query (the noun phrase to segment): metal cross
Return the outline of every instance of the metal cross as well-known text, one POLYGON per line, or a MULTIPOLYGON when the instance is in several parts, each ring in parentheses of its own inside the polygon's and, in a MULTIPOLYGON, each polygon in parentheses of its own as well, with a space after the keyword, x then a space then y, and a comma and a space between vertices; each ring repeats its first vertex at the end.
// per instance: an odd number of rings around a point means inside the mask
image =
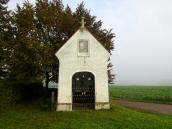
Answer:
POLYGON ((84 22, 85 17, 82 17, 81 24, 81 28, 85 28, 84 27, 86 23, 85 20, 84 22))

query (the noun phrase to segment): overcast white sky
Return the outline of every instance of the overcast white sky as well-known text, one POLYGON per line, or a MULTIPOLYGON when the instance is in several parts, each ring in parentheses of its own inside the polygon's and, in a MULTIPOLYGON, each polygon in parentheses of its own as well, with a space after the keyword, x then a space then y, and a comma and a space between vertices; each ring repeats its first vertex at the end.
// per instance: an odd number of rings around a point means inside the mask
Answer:
MULTIPOLYGON (((116 75, 116 84, 134 84, 157 85, 157 84, 162 85, 172 84, 172 0, 93 0, 85 0, 86 7, 91 10, 91 14, 97 16, 97 19, 103 20, 103 27, 107 29, 113 28, 113 30, 116 34, 116 38, 114 40, 115 45, 115 49, 111 58, 112 62, 114 66, 114 71, 116 75)), ((63 0, 64 4, 67 4, 74 9, 76 8, 77 4, 81 2, 81 0, 63 0)), ((9 2, 9 6, 12 10, 16 7, 16 3, 22 4, 23 0, 12 0, 9 2)), ((34 0, 28 0, 32 3, 34 3, 34 0)))

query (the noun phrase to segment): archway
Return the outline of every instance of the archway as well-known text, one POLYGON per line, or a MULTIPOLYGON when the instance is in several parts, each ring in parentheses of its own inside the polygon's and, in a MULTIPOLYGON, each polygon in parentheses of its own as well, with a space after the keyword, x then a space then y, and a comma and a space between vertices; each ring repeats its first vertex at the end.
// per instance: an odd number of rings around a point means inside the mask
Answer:
POLYGON ((94 109, 95 107, 95 79, 94 75, 90 72, 78 72, 74 74, 72 78, 72 108, 73 110, 77 110, 94 109))

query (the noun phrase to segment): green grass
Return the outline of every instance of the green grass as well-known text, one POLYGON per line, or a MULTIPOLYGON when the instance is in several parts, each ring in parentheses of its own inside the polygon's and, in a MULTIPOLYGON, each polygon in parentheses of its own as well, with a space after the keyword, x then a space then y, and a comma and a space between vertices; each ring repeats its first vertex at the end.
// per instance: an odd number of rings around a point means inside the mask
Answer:
MULTIPOLYGON (((34 102, 29 102, 21 103, 5 108, 0 114, 0 129, 172 129, 172 116, 162 115, 162 114, 139 111, 134 110, 122 107, 116 104, 112 100, 111 106, 112 106, 110 110, 93 111, 84 111, 62 112, 52 112, 45 110, 45 105, 40 101, 36 101, 34 102)), ((172 87, 134 87, 136 86, 129 87, 125 86, 125 87, 116 86, 110 88, 111 95, 111 99, 127 99, 145 101, 152 101, 169 103, 172 102, 172 87)))
POLYGON ((111 86, 110 89, 110 97, 113 99, 119 99, 132 100, 143 101, 147 101, 159 103, 165 103, 172 104, 172 85, 171 87, 169 86, 111 86))
POLYGON ((143 112, 136 111, 129 109, 121 107, 115 104, 112 104, 112 106, 111 110, 101 111, 85 111, 63 112, 51 112, 42 110, 40 103, 34 102, 35 103, 31 103, 19 104, 14 107, 11 107, 9 111, 4 112, 0 114, 0 129, 172 129, 172 117, 170 116, 162 115, 158 114, 154 114, 143 112))

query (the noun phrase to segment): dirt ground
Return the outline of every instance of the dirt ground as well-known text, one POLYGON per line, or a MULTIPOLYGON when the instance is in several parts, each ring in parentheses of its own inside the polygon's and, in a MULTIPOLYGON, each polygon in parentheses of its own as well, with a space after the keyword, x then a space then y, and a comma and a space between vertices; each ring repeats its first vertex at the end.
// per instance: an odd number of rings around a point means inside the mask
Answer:
POLYGON ((145 102, 136 102, 124 100, 115 100, 115 102, 125 107, 127 107, 135 109, 144 110, 142 111, 156 112, 168 115, 172 115, 172 105, 164 104, 147 103, 145 102))

